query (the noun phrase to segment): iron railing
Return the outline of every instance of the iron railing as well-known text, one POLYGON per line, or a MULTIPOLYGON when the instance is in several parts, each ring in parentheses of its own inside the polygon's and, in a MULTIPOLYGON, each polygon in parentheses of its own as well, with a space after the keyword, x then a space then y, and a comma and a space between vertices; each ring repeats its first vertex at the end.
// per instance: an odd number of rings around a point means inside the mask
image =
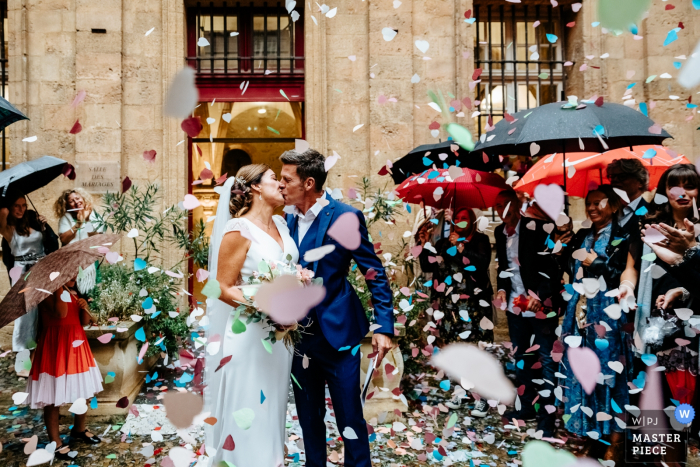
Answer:
POLYGON ((195 43, 202 36, 210 43, 207 47, 196 47, 196 55, 186 57, 187 62, 196 69, 197 73, 226 74, 303 74, 305 58, 295 53, 298 25, 294 22, 280 2, 276 2, 276 7, 269 7, 266 1, 262 7, 255 7, 252 2, 246 7, 237 2, 232 6, 223 1, 223 7, 214 7, 213 1, 204 9, 199 1, 194 11, 196 33, 194 39, 195 43), (262 36, 262 51, 255 51, 255 33, 262 36), (256 17, 263 17, 263 31, 255 30, 254 23, 256 17), (215 31, 215 18, 222 18, 222 29, 215 31), (276 19, 276 28, 268 30, 269 18, 276 19), (230 37, 235 37, 236 43, 235 50, 230 50, 230 37), (271 37, 276 50, 267 50, 271 37), (222 44, 217 43, 216 33, 223 35, 222 44), (235 18, 237 25, 229 25, 229 18, 235 18), (288 46, 288 53, 281 54, 282 46, 288 46), (282 26, 283 18, 286 18, 286 25, 282 26), (288 37, 283 40, 283 34, 288 37), (235 36, 230 33, 239 33, 235 36))

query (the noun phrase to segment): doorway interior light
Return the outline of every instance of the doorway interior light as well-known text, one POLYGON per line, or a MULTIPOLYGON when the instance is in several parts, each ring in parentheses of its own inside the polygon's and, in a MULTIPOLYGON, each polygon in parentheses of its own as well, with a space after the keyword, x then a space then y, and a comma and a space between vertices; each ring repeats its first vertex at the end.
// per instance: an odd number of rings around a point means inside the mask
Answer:
POLYGON ((259 110, 258 108, 258 113, 260 114, 264 114, 266 113, 266 109, 264 108, 260 108, 259 110))

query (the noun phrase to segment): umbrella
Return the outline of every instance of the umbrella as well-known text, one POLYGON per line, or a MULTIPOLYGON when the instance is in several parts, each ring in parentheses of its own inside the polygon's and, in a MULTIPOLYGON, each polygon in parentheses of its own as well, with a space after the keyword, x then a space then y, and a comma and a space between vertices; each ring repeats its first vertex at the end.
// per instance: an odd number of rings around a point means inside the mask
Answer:
POLYGON ((581 104, 583 108, 564 108, 567 104, 558 102, 518 112, 499 121, 492 131, 486 133, 486 138, 475 146, 474 152, 478 154, 484 151, 490 154, 531 155, 531 144, 536 143, 540 148, 538 153, 549 154, 556 152, 587 152, 596 153, 608 150, 639 145, 661 144, 663 140, 672 136, 641 112, 620 104, 606 103, 599 106, 592 103, 581 104), (597 128, 600 138, 594 132, 597 128), (580 138, 584 148, 580 148, 580 138))
POLYGON ((16 191, 26 195, 46 185, 63 173, 66 168, 67 162, 61 159, 50 156, 44 156, 38 159, 23 162, 7 170, 0 172, 0 190, 2 190, 1 196, 5 197, 8 191, 12 192, 16 191))
POLYGON ((454 168, 448 169, 428 170, 419 175, 413 176, 403 182, 396 190, 399 196, 407 203, 418 204, 422 203, 439 209, 465 207, 484 209, 494 206, 497 195, 503 190, 509 188, 502 177, 493 173, 483 172, 465 168, 454 168))
MULTIPOLYGON (((446 141, 435 144, 428 144, 419 146, 413 149, 409 153, 393 163, 391 167, 391 175, 395 183, 399 184, 411 175, 420 173, 434 165, 446 169, 451 166, 456 166, 483 171, 492 171, 501 167, 498 156, 485 156, 481 153, 471 154, 453 141, 446 141)), ((386 166, 380 170, 379 175, 385 175, 389 173, 386 166)))
MULTIPOLYGON (((688 159, 663 146, 655 145, 635 146, 632 151, 628 148, 622 148, 601 153, 576 153, 568 155, 566 160, 567 182, 567 193, 572 196, 584 197, 587 193, 590 181, 598 184, 609 183, 606 174, 606 166, 616 159, 637 159, 646 167, 650 175, 649 189, 655 188, 661 176, 667 168, 675 164, 686 163, 691 163, 688 159)), ((561 161, 556 154, 542 157, 522 178, 515 186, 516 190, 533 194, 536 186, 540 184, 551 184, 564 185, 561 161)))
POLYGON ((107 246, 117 242, 121 236, 117 234, 98 234, 66 246, 48 255, 37 262, 24 277, 20 277, 11 289, 0 303, 0 329, 22 315, 35 306, 49 296, 47 292, 53 293, 76 276, 79 267, 85 269, 109 251, 107 246), (53 281, 50 276, 53 272, 61 273, 53 281))
MULTIPOLYGON (((601 97, 594 102, 586 101, 579 104, 572 99, 567 103, 552 103, 507 115, 497 123, 492 131, 485 133, 473 151, 482 151, 493 154, 525 155, 546 154, 561 152, 563 162, 567 157, 567 153, 578 152, 588 152, 597 153, 619 148, 640 145, 661 144, 664 139, 672 136, 642 113, 624 105, 611 103, 604 103, 601 97)), ((567 181, 564 176, 564 191, 567 191, 567 181)), ((568 202, 565 209, 568 213, 568 202)))
POLYGON ((29 118, 16 108, 9 102, 5 98, 0 97, 0 130, 5 128, 10 125, 20 120, 29 120, 29 118))

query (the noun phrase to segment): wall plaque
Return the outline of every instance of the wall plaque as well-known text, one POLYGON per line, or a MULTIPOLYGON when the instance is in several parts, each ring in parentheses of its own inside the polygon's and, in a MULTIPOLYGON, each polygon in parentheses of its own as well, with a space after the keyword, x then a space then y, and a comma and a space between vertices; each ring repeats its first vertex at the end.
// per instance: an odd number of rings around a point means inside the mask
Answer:
POLYGON ((120 183, 121 177, 120 166, 120 162, 106 161, 76 161, 75 171, 76 169, 76 186, 84 189, 91 193, 102 194, 107 192, 116 193, 120 191, 120 183))

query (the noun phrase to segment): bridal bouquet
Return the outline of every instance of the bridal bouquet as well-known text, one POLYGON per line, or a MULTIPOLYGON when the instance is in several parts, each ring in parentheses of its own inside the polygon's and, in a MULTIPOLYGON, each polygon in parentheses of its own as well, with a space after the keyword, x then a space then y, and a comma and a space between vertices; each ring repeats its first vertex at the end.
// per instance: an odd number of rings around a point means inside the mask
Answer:
POLYGON ((280 325, 262 311, 255 301, 255 296, 262 283, 271 282, 281 276, 295 276, 300 286, 310 286, 321 279, 314 279, 314 272, 291 262, 291 256, 287 255, 287 262, 262 260, 258 265, 258 270, 249 278, 248 283, 239 286, 246 300, 233 310, 234 316, 232 331, 236 334, 245 332, 248 324, 263 321, 266 328, 270 328, 269 333, 263 344, 270 350, 265 341, 273 344, 281 339, 290 350, 301 340, 305 327, 295 323, 291 325, 280 325), (242 316, 246 318, 244 323, 242 316))

